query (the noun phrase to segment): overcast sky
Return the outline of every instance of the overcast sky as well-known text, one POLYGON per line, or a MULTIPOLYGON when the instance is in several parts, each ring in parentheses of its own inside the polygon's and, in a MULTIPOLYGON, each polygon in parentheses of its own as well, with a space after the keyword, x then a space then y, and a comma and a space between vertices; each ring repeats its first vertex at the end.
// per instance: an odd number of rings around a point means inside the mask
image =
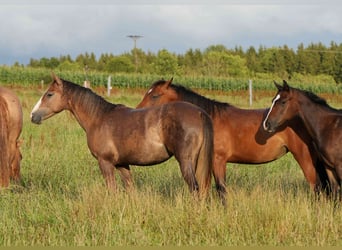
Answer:
POLYGON ((35 58, 70 55, 74 58, 81 53, 94 52, 98 57, 103 53, 112 53, 116 55, 131 51, 134 42, 126 35, 143 35, 137 42, 137 47, 145 51, 157 52, 161 49, 166 49, 172 52, 183 54, 190 48, 203 50, 211 45, 221 44, 230 49, 240 45, 245 49, 251 46, 257 48, 261 45, 268 47, 287 45, 295 49, 301 43, 308 44, 321 42, 328 46, 331 41, 342 44, 342 4, 334 1, 306 1, 296 0, 281 1, 277 0, 253 1, 244 1, 203 0, 193 1, 189 0, 163 1, 114 1, 105 0, 91 1, 69 0, 51 1, 35 0, 31 1, 17 0, 0 0, 0 64, 12 64, 16 61, 27 65, 30 58, 35 58))

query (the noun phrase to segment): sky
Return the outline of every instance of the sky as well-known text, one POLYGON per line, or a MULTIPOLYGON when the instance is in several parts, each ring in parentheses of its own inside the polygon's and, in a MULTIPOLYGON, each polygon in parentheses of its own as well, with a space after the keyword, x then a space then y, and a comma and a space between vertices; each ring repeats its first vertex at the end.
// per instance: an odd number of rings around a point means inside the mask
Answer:
POLYGON ((73 59, 81 53, 92 52, 98 57, 102 54, 109 53, 116 55, 131 51, 134 46, 133 40, 127 35, 139 35, 144 37, 137 40, 136 47, 146 52, 150 51, 156 53, 162 49, 179 54, 183 54, 191 48, 203 50, 209 46, 220 44, 230 49, 240 46, 244 49, 254 46, 276 47, 286 45, 295 49, 301 42, 305 45, 321 42, 329 47, 331 41, 342 44, 342 1, 322 0, 289 0, 285 1, 275 0, 226 0, 177 0, 173 1, 139 0, 99 0, 95 1, 85 0, 33 0, 29 1, 21 0, 0 0, 0 65, 4 64, 11 65, 17 62, 27 65, 31 58, 38 59, 45 57, 58 57, 64 55, 70 55, 73 59))

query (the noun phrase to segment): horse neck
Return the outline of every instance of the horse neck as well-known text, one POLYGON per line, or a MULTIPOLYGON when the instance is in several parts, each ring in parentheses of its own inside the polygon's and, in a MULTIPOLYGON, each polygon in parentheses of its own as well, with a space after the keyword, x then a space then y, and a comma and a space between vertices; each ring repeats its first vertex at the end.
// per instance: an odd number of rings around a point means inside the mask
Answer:
POLYGON ((327 119, 327 115, 329 115, 326 111, 324 107, 311 101, 308 97, 304 96, 303 100, 298 102, 297 104, 299 108, 298 109, 298 113, 310 135, 313 139, 320 138, 321 133, 324 128, 322 125, 322 121, 326 120, 327 119))
POLYGON ((101 103, 105 103, 105 101, 98 100, 100 101, 97 102, 91 101, 93 100, 102 97, 94 96, 88 96, 86 92, 82 98, 79 97, 78 94, 70 97, 68 103, 68 109, 74 116, 80 125, 85 131, 89 131, 101 118, 100 117, 103 107, 99 104, 101 103))

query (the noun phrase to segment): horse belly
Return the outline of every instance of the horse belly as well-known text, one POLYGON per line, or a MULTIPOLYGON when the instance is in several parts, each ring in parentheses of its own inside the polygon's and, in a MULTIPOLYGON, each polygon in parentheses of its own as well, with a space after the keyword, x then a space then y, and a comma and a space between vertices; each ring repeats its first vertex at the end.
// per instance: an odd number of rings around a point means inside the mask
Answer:
POLYGON ((233 110, 225 116, 218 119, 214 120, 215 151, 220 150, 220 154, 226 151, 227 162, 251 164, 257 164, 266 163, 278 159, 288 152, 287 146, 287 136, 281 132, 278 134, 271 134, 263 130, 262 125, 263 111, 254 111, 242 110, 238 110, 233 112, 233 110))
POLYGON ((165 161, 171 157, 171 156, 162 143, 150 142, 148 143, 140 143, 140 145, 136 147, 129 148, 125 148, 124 153, 121 148, 120 150, 119 148, 119 158, 118 160, 120 164, 126 163, 124 164, 126 164, 146 166, 151 165, 157 164, 165 161))
POLYGON ((238 145, 234 146, 231 154, 227 162, 243 163, 252 164, 258 164, 265 163, 276 160, 284 155, 288 152, 287 148, 283 145, 260 145, 256 144, 244 145, 238 145))
POLYGON ((256 164, 266 163, 277 159, 285 155, 288 151, 286 144, 283 139, 275 135, 266 139, 263 141, 257 141, 254 136, 250 136, 246 137, 248 133, 240 130, 233 134, 227 134, 225 135, 221 134, 216 136, 215 141, 215 151, 220 150, 217 144, 221 144, 221 152, 225 151, 227 156, 227 162, 237 163, 256 164), (223 148, 222 145, 226 145, 223 148))

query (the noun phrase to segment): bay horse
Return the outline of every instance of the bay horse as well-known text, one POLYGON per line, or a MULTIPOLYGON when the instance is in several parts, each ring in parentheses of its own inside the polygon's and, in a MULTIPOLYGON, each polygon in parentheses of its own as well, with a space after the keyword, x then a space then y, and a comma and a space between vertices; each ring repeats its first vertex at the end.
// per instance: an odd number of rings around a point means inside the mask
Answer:
POLYGON ((53 81, 34 107, 31 113, 31 121, 36 124, 40 124, 44 120, 64 110, 70 111, 86 133, 88 147, 93 155, 97 160, 104 179, 109 190, 116 190, 115 176, 114 169, 117 169, 126 189, 132 187, 133 183, 129 165, 137 165, 142 166, 158 164, 165 161, 174 156, 179 164, 182 175, 189 187, 190 191, 194 191, 202 197, 206 195, 210 185, 212 164, 213 140, 213 130, 211 118, 202 110, 194 105, 179 102, 166 106, 141 109, 133 109, 120 104, 113 104, 108 102, 89 89, 62 79, 52 73, 53 81))
MULTIPOLYGON (((274 83, 278 90, 266 117, 264 120, 263 125, 265 131, 272 133, 279 127, 288 122, 299 117, 303 123, 302 127, 304 127, 308 133, 316 148, 320 158, 325 164, 332 176, 334 181, 331 183, 336 194, 341 187, 342 175, 342 110, 335 109, 328 105, 326 101, 313 93, 308 91, 290 87, 284 79, 283 86, 275 82, 274 83)), ((296 128, 302 131, 302 128, 296 128)))
POLYGON ((22 130, 23 122, 23 116, 22 107, 18 97, 13 91, 7 88, 0 87, 0 187, 8 187, 11 179, 18 183, 20 180, 20 164, 22 157, 20 150, 20 143, 19 138, 21 134, 22 130))
POLYGON ((159 80, 153 83, 136 108, 155 106, 176 101, 182 101, 189 102, 198 106, 205 110, 211 117, 213 121, 214 133, 214 158, 213 173, 218 193, 220 197, 224 197, 226 193, 226 163, 260 164, 273 161, 281 157, 290 151, 302 169, 303 172, 312 189, 318 192, 323 188, 327 191, 328 179, 327 174, 316 155, 309 136, 304 128, 303 131, 294 130, 293 127, 298 127, 299 119, 293 120, 282 126, 272 133, 265 132, 261 125, 269 109, 261 109, 251 110, 238 108, 230 104, 212 100, 200 95, 189 89, 177 84, 173 84, 172 80, 159 80))

